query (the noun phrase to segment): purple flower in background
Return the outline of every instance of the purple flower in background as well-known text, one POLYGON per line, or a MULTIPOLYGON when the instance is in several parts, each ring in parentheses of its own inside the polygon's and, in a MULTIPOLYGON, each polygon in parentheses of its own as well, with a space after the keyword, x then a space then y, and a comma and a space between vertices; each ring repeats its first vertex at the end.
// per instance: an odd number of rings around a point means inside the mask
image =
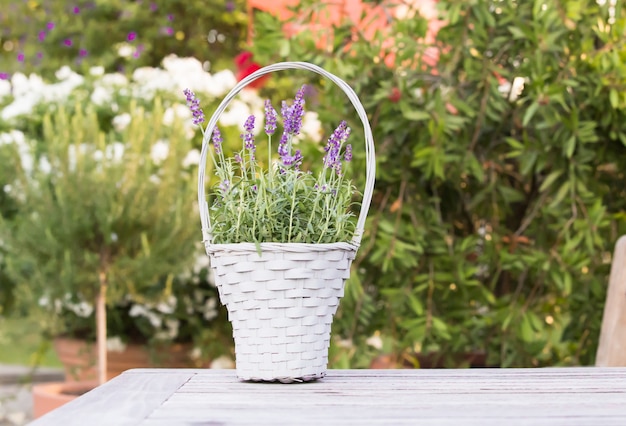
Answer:
POLYGON ((80 12, 80 8, 76 6, 76 7, 73 8, 73 13, 75 14, 79 14, 80 12))
POLYGON ((47 23, 46 27, 49 31, 50 30, 54 29, 55 25, 54 23, 50 22, 48 23, 47 23))
POLYGON ((282 105, 281 112, 283 119, 285 132, 292 135, 298 135, 302 126, 302 121, 304 114, 304 105, 305 103, 304 96, 305 84, 297 92, 293 105, 289 106, 284 101, 282 105))
POLYGON ((44 31, 40 31, 38 35, 38 37, 39 41, 43 42, 44 41, 46 36, 46 32, 44 31))
POLYGON ((199 101, 194 93, 189 89, 184 89, 183 93, 186 95, 187 104, 192 112, 193 116, 193 123, 198 125, 204 122, 204 114, 203 110, 199 107, 199 101))
POLYGON ((130 41, 136 40, 135 39, 137 35, 136 32, 129 32, 127 36, 127 40, 130 41))
POLYGON ((245 148, 253 152, 256 150, 253 133, 254 127, 255 119, 254 115, 250 115, 246 121, 244 127, 245 133, 241 135, 241 136, 244 141, 245 148))
POLYGON ((167 16, 167 18, 169 21, 173 21, 174 19, 174 15, 170 14, 167 16))
POLYGON ((266 118, 265 131, 268 136, 273 135, 276 129, 277 118, 277 114, 275 110, 272 106, 269 99, 265 101, 265 116, 266 118))
POLYGON ((80 49, 79 52, 79 56, 82 57, 86 56, 87 54, 87 50, 83 49, 80 49))
POLYGON ((25 58, 25 57, 24 53, 19 53, 17 56, 17 60, 20 62, 24 62, 25 58))
POLYGON ((66 46, 71 47, 72 45, 73 44, 71 39, 65 39, 63 43, 66 46))
POLYGON ((239 153, 235 153, 237 154, 234 154, 234 160, 238 163, 242 163, 243 161, 241 155, 239 153))
POLYGON ((218 127, 216 126, 213 131, 212 135, 212 139, 214 146, 216 154, 220 154, 221 152, 221 145, 223 141, 223 139, 220 132, 218 127))
POLYGON ((157 4, 153 2, 153 3, 150 4, 150 10, 153 12, 155 12, 158 8, 157 4))
POLYGON ((234 1, 230 0, 232 1, 227 1, 225 7, 227 12, 233 12, 235 9, 235 5, 234 1))
POLYGON ((352 146, 351 144, 347 144, 345 150, 344 156, 344 160, 349 163, 352 159, 352 146))
POLYGON ((39 59, 42 59, 43 57, 43 53, 41 52, 37 52, 36 56, 38 60, 39 59))
POLYGON ((0 80, 9 80, 9 75, 8 73, 0 72, 0 80))

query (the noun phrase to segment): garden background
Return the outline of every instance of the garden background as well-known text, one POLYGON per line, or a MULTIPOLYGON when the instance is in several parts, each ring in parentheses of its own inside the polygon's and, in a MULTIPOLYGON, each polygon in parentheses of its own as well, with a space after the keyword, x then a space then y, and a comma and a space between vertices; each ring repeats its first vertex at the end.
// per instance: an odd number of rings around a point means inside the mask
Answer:
MULTIPOLYGON (((58 365, 50 343, 58 334, 94 338, 93 303, 102 274, 109 278, 109 348, 136 341, 153 345, 189 343, 193 362, 202 365, 233 359, 229 326, 208 273, 206 256, 202 252, 199 219, 194 204, 200 130, 193 126, 181 89, 195 89, 208 116, 237 80, 263 65, 290 59, 312 62, 345 79, 356 91, 370 115, 377 152, 377 182, 364 238, 333 327, 330 368, 461 366, 473 364, 507 367, 594 364, 613 244, 626 230, 626 11, 618 2, 582 0, 367 1, 362 14, 344 13, 337 19, 326 16, 331 7, 306 0, 280 15, 249 9, 246 1, 108 0, 84 1, 0 1, 0 21, 0 362, 58 365)), ((238 145, 240 128, 249 113, 261 114, 264 98, 287 99, 303 83, 309 84, 303 146, 314 153, 342 117, 354 128, 354 184, 362 188, 363 153, 359 149, 359 122, 344 96, 327 82, 301 72, 283 72, 242 93, 221 120, 225 140, 238 145)))

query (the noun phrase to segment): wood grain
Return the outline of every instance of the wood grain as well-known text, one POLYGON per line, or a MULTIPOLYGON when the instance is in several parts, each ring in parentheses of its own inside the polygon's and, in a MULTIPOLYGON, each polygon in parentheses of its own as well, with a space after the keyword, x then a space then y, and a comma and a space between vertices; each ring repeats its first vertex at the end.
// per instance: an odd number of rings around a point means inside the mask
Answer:
POLYGON ((596 366, 608 367, 613 366, 626 366, 626 236, 622 236, 617 242, 615 248, 613 256, 606 301, 604 310, 599 344, 596 356, 596 366))
POLYGON ((105 385, 33 423, 37 425, 105 425, 138 424, 148 426, 175 425, 250 425, 301 424, 310 425, 345 424, 386 425, 390 424, 469 425, 626 425, 626 368, 582 368, 427 370, 330 370, 323 380, 302 384, 249 383, 238 381, 233 370, 140 369, 128 371, 105 385))

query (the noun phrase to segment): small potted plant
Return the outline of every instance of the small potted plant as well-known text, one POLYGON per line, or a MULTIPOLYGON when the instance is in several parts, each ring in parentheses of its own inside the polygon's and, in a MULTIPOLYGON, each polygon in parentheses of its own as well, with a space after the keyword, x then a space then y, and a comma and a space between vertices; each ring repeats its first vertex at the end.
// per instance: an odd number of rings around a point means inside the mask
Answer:
MULTIPOLYGON (((162 352, 182 340, 192 341, 194 330, 205 328, 217 316, 215 290, 209 281, 206 268, 197 265, 193 274, 197 251, 196 236, 191 225, 197 218, 197 212, 193 207, 194 174, 183 161, 193 147, 179 120, 171 126, 162 126, 163 109, 157 101, 153 111, 148 112, 139 107, 131 108, 130 123, 122 133, 103 132, 94 109, 59 107, 56 112, 45 115, 41 140, 25 138, 2 145, 3 155, 13 158, 3 164, 14 171, 11 191, 19 213, 13 219, 0 221, 1 238, 6 248, 7 271, 18 287, 23 300, 41 307, 49 325, 48 332, 55 335, 98 341, 98 377, 100 384, 107 379, 107 329, 115 333, 108 342, 128 345, 134 341, 144 345, 149 343, 160 363, 167 365, 170 358, 162 352)), ((184 346, 185 366, 192 366, 191 346, 184 346)), ((84 351, 93 358, 94 350, 87 344, 84 351)))

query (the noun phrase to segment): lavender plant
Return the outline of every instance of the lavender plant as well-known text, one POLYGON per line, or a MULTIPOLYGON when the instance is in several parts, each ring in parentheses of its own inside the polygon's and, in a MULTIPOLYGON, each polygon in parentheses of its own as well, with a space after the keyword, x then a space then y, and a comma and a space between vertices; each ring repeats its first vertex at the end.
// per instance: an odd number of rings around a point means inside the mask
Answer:
MULTIPOLYGON (((268 99, 265 103, 265 123, 264 130, 268 143, 267 169, 263 168, 256 156, 255 116, 251 115, 244 124, 241 149, 228 158, 224 155, 222 135, 217 127, 213 130, 211 137, 213 148, 210 153, 217 179, 210 195, 213 242, 218 244, 243 242, 320 243, 349 242, 354 232, 354 216, 349 210, 356 189, 345 174, 352 158, 352 148, 348 141, 351 129, 343 120, 329 138, 324 150, 323 163, 318 173, 300 170, 304 160, 301 151, 294 147, 295 138, 301 133, 305 102, 304 96, 305 86, 301 86, 290 106, 285 100, 281 105, 282 130, 277 149, 277 156, 273 156, 272 141, 278 130, 278 115, 268 99)), ((200 125, 204 136, 207 129, 202 126, 204 114, 194 93, 186 88, 187 105, 192 109, 194 124, 200 125)))

